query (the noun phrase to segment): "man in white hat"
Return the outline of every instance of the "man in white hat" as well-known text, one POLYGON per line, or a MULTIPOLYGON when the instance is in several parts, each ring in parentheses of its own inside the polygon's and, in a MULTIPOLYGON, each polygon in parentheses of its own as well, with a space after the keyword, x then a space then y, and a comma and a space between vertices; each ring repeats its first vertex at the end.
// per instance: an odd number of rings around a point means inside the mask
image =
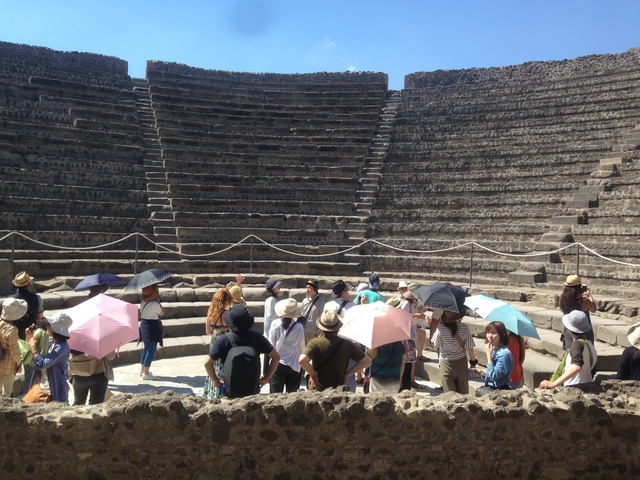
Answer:
POLYGON ((2 305, 2 312, 0 316, 0 347, 3 353, 0 363, 0 395, 10 397, 12 393, 15 375, 21 366, 21 360, 20 351, 18 343, 18 330, 13 323, 23 317, 27 311, 28 307, 27 303, 23 300, 15 298, 6 298, 2 305))
POLYGON ((347 384, 349 377, 369 366, 372 359, 358 349, 354 343, 347 339, 338 337, 338 333, 342 325, 342 319, 333 311, 325 310, 316 322, 320 333, 318 337, 311 340, 305 348, 299 358, 299 362, 308 375, 308 388, 314 390, 323 390, 327 388, 335 388, 347 384), (351 369, 347 370, 350 360, 355 360, 355 364, 351 369))
POLYGON ((291 297, 275 303, 275 311, 279 318, 272 322, 269 336, 269 340, 281 357, 277 368, 270 380, 270 393, 283 393, 286 387, 287 394, 300 390, 301 368, 299 361, 299 357, 305 346, 305 334, 303 325, 296 321, 301 311, 297 301, 291 297))

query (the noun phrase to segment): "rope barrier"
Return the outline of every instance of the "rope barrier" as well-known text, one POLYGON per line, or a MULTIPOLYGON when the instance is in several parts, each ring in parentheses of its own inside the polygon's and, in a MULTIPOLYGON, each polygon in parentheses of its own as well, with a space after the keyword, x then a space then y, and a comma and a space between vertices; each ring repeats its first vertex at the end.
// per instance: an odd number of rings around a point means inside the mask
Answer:
POLYGON ((493 254, 502 256, 518 258, 527 258, 555 254, 575 247, 584 249, 588 252, 608 262, 631 267, 640 267, 640 264, 620 261, 605 256, 581 243, 573 243, 554 250, 542 252, 517 254, 498 251, 485 246, 476 242, 468 242, 450 247, 440 249, 426 250, 406 249, 387 244, 374 239, 367 239, 355 245, 344 248, 340 245, 340 251, 321 254, 307 254, 285 249, 270 243, 252 234, 248 235, 241 240, 217 251, 200 254, 186 254, 158 243, 142 233, 132 233, 116 241, 88 247, 69 247, 43 242, 32 238, 19 232, 13 231, 0 238, 0 243, 15 235, 37 244, 50 248, 68 251, 88 251, 102 249, 125 241, 133 237, 138 236, 146 240, 156 248, 188 258, 201 258, 219 255, 243 244, 247 241, 253 239, 275 250, 292 256, 310 258, 322 258, 341 255, 358 249, 368 244, 372 244, 398 252, 423 255, 439 253, 468 248, 474 246, 493 254))

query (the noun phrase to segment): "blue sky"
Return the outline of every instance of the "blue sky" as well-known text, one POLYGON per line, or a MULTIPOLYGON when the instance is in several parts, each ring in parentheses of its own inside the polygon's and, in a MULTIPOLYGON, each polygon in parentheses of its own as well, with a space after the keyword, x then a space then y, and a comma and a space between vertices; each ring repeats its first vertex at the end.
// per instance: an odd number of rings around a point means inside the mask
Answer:
POLYGON ((598 53, 620 53, 640 45, 640 0, 524 1, 460 1, 296 0, 220 0, 142 1, 0 0, 0 40, 65 50, 91 52, 119 57, 129 62, 129 74, 134 77, 144 77, 146 60, 172 61, 202 68, 253 72, 306 73, 324 71, 377 71, 389 74, 389 88, 400 89, 404 84, 404 75, 419 71, 512 65, 534 60, 559 60, 598 53))

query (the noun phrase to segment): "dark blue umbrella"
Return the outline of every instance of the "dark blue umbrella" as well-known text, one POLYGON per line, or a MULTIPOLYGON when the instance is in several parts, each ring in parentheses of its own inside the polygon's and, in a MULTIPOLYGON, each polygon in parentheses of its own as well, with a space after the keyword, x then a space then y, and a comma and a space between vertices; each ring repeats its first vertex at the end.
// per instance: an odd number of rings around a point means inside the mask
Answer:
POLYGON ((88 277, 83 280, 76 286, 74 290, 77 291, 87 290, 91 288, 91 287, 104 285, 113 286, 122 286, 126 284, 125 280, 113 274, 109 273, 99 273, 88 277))
POLYGON ((151 269, 142 272, 134 276, 133 278, 125 288, 125 290, 139 290, 144 288, 161 282, 173 275, 171 272, 161 269, 151 269))
POLYGON ((469 295, 462 287, 452 285, 448 283, 439 283, 428 286, 421 286, 412 291, 413 293, 425 306, 433 308, 440 308, 444 310, 455 312, 461 312, 467 309, 464 302, 469 295))

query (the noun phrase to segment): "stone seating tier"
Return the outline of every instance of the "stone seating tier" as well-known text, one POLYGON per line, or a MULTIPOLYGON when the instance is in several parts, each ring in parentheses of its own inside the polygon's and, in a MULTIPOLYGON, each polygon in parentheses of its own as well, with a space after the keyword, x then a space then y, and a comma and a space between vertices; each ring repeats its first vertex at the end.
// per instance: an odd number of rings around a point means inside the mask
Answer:
POLYGON ((312 112, 307 109, 297 112, 293 111, 265 112, 257 109, 249 110, 210 107, 207 112, 197 112, 180 109, 173 110, 165 106, 152 103, 151 107, 156 117, 163 119, 168 118, 174 121, 181 120, 203 121, 215 123, 256 122, 279 124, 293 124, 300 123, 305 124, 314 122, 317 124, 332 125, 361 126, 366 123, 375 125, 380 111, 366 112, 339 113, 327 112, 312 112))
POLYGON ((146 204, 138 202, 129 202, 124 199, 108 201, 64 200, 40 197, 37 193, 30 196, 15 196, 5 195, 0 201, 5 213, 16 212, 35 214, 59 215, 63 216, 76 214, 91 215, 99 217, 108 212, 110 217, 137 218, 147 219, 148 215, 146 204))
MULTIPOLYGON (((137 178, 144 176, 144 166, 140 163, 129 163, 115 158, 116 161, 106 160, 97 160, 92 158, 80 159, 63 157, 49 156, 43 157, 38 155, 26 154, 19 158, 15 158, 11 161, 3 161, 3 165, 7 167, 15 167, 34 170, 55 171, 59 170, 80 173, 93 173, 98 171, 105 174, 110 174, 116 176, 130 175, 137 178)), ((2 134, 0 131, 0 139, 2 134)))
POLYGON ((293 155, 287 152, 279 153, 266 152, 262 153, 232 152, 218 152, 203 150, 198 152, 181 150, 173 148, 162 148, 162 156, 167 171, 191 171, 195 172, 202 171, 211 171, 211 168, 221 169, 232 174, 240 167, 239 173, 247 173, 247 168, 251 168, 254 173, 269 173, 275 169, 290 168, 300 171, 329 168, 344 167, 346 172, 355 167, 360 167, 364 161, 366 155, 339 155, 334 152, 314 152, 307 155, 293 155))
POLYGON ((527 87, 517 90, 511 88, 501 89, 484 89, 468 88, 451 91, 444 91, 436 89, 403 90, 402 104, 410 107, 410 111, 417 113, 421 111, 425 113, 442 111, 444 105, 456 105, 456 111, 461 112, 485 110, 489 112, 502 110, 507 111, 515 110, 538 109, 545 105, 553 108, 576 107, 581 106, 585 109, 598 108, 607 103, 622 105, 622 100, 633 104, 638 102, 638 93, 637 89, 640 84, 640 70, 633 78, 627 79, 618 84, 608 84, 606 80, 599 84, 590 86, 578 85, 565 88, 555 89, 545 86, 538 89, 531 90, 527 87))
POLYGON ((334 152, 338 155, 355 155, 360 154, 364 156, 368 151, 368 144, 363 145, 345 144, 335 144, 330 140, 324 143, 312 143, 306 144, 298 143, 286 144, 283 142, 269 142, 265 141, 261 142, 245 143, 241 140, 232 143, 222 138, 218 140, 208 139, 190 139, 170 137, 160 137, 160 143, 163 148, 170 148, 181 147, 187 150, 197 151, 202 150, 215 150, 224 152, 228 151, 263 152, 276 152, 282 150, 290 154, 295 152, 300 154, 320 152, 334 152))
POLYGON ((170 197, 176 196, 183 198, 187 195, 193 198, 208 199, 218 199, 225 198, 229 201, 237 200, 262 199, 276 201, 301 201, 305 200, 312 201, 320 196, 326 201, 344 202, 353 201, 355 189, 351 190, 327 187, 314 190, 306 186, 285 188, 285 187, 274 188, 270 186, 249 185, 237 186, 195 185, 169 184, 168 189, 170 197))
MULTIPOLYGON (((4 122, 5 126, 3 137, 12 136, 12 140, 16 142, 22 142, 26 144, 42 142, 42 140, 54 139, 62 144, 66 140, 70 142, 86 142, 87 140, 93 144, 105 144, 112 143, 126 145, 138 145, 140 141, 139 128, 129 128, 128 132, 109 130, 93 130, 85 128, 77 128, 82 124, 73 121, 73 115, 63 119, 59 117, 44 114, 30 122, 9 120, 12 115, 8 115, 4 122), (38 120, 48 121, 49 118, 65 125, 45 123, 38 123, 38 120), (74 125, 69 125, 72 121, 74 125), (58 120, 66 120, 61 122, 58 120)), ((29 116, 19 118, 29 119, 29 116)))
MULTIPOLYGON (((181 253, 185 255, 200 255, 209 254, 225 250, 224 253, 205 257, 211 260, 226 260, 231 261, 253 259, 257 261, 288 261, 292 259, 291 255, 280 250, 297 253, 292 257, 299 261, 307 260, 316 261, 321 260, 327 262, 340 262, 344 263, 348 253, 352 253, 349 261, 353 261, 353 249, 345 254, 339 253, 350 247, 339 245, 294 245, 286 243, 279 243, 269 242, 273 247, 254 239, 253 246, 250 240, 245 240, 243 244, 235 245, 232 249, 228 249, 230 243, 180 243, 179 248, 181 253)), ((189 261, 198 259, 185 256, 184 260, 189 261)), ((243 240, 239 237, 238 241, 243 240)))
POLYGON ((362 221, 367 217, 326 215, 311 215, 303 213, 291 214, 274 213, 274 214, 231 212, 220 212, 214 209, 210 212, 174 212, 174 220, 177 225, 193 227, 201 226, 206 227, 235 228, 241 227, 270 228, 294 228, 305 229, 312 226, 316 229, 345 229, 350 222, 362 221))
POLYGON ((128 114, 131 119, 136 119, 137 109, 134 103, 134 99, 129 92, 123 91, 118 91, 114 95, 106 96, 101 94, 98 99, 88 99, 83 96, 77 97, 70 96, 65 92, 66 96, 57 96, 41 94, 38 99, 38 103, 43 106, 66 106, 71 103, 76 108, 83 108, 100 115, 104 112, 112 112, 114 111, 128 114))
POLYGON ((524 143, 530 144, 550 144, 567 142, 572 139, 576 142, 596 139, 602 142, 609 142, 618 135, 621 127, 628 128, 636 124, 636 116, 623 125, 601 125, 601 128, 585 128, 583 123, 565 124, 558 128, 546 126, 538 127, 532 125, 528 128, 512 128, 496 125, 496 128, 492 128, 488 125, 484 125, 479 128, 470 128, 464 131, 455 132, 438 130, 421 131, 417 128, 412 128, 410 133, 396 130, 392 136, 393 141, 400 144, 409 144, 429 142, 432 149, 444 144, 459 145, 459 144, 472 146, 477 144, 481 145, 489 143, 511 143, 516 145, 524 143))
POLYGON ((40 109, 68 110, 69 105, 77 105, 86 107, 89 103, 98 104, 103 104, 109 106, 105 111, 129 109, 132 97, 125 91, 115 91, 113 95, 108 95, 98 92, 94 93, 90 92, 75 92, 61 91, 57 89, 48 89, 44 86, 27 84, 0 83, 0 93, 2 96, 2 102, 9 104, 16 102, 25 102, 24 105, 29 106, 34 105, 40 109))
POLYGON ((244 95, 236 93, 228 93, 217 89, 210 91, 193 91, 177 89, 163 93, 157 93, 153 85, 150 89, 151 95, 151 102, 170 110, 179 109, 206 112, 213 108, 218 109, 228 109, 253 110, 257 108, 266 111, 306 111, 311 110, 321 112, 345 112, 357 106, 359 110, 379 110, 381 101, 384 93, 380 91, 367 91, 348 93, 335 92, 330 95, 325 93, 299 93, 289 96, 274 96, 267 92, 258 92, 244 95))
POLYGON ((41 179, 35 178, 34 181, 28 184, 7 180, 0 180, 0 187, 3 192, 11 193, 18 196, 29 196, 36 192, 43 198, 71 200, 98 201, 105 201, 109 202, 118 199, 122 201, 125 199, 132 203, 138 203, 146 206, 147 196, 146 190, 134 190, 114 188, 101 188, 89 186, 75 185, 72 189, 67 185, 54 185, 42 182, 45 178, 41 179))
POLYGON ((370 144, 372 132, 361 136, 353 134, 353 131, 343 133, 336 129, 332 132, 319 132, 315 135, 303 135, 290 129, 288 133, 280 135, 273 135, 270 129, 255 128, 253 132, 240 132, 220 131, 210 127, 206 131, 158 127, 158 134, 162 139, 173 138, 192 140, 198 142, 203 140, 222 141, 233 143, 241 142, 252 143, 276 143, 295 146, 306 143, 315 145, 320 144, 370 144))
POLYGON ((154 125, 158 127, 184 127, 190 129, 231 129, 240 128, 252 131, 258 128, 262 129, 266 132, 274 129, 284 129, 291 134, 291 129, 304 128, 319 128, 325 130, 348 132, 354 129, 359 129, 363 128, 370 129, 370 122, 364 122, 357 120, 353 120, 347 116, 320 118, 308 116, 304 118, 291 117, 252 117, 248 118, 236 116, 230 116, 224 115, 217 118, 211 118, 204 116, 193 118, 185 113, 174 115, 168 110, 154 110, 154 125))
POLYGON ((371 137, 373 129, 369 126, 364 126, 333 128, 327 128, 327 126, 318 124, 313 126, 307 124, 295 127, 285 126, 281 125, 226 123, 213 124, 210 122, 197 122, 181 121, 171 127, 171 122, 156 119, 155 124, 159 130, 174 128, 178 130, 183 130, 188 133, 201 131, 210 131, 218 133, 241 134, 254 135, 257 130, 268 136, 283 136, 298 135, 304 137, 330 136, 363 137, 371 137))
POLYGON ((637 94, 637 87, 640 82, 640 70, 636 66, 634 72, 606 74, 598 77, 582 78, 576 78, 563 82, 533 82, 516 86, 497 83, 493 84, 477 85, 461 84, 448 87, 437 87, 405 88, 402 92, 402 102, 419 108, 444 104, 458 104, 471 106, 497 104, 508 98, 516 100, 524 106, 546 102, 558 105, 574 103, 587 103, 598 100, 607 101, 617 97, 634 98, 637 94))
POLYGON ((345 161, 336 166, 336 160, 331 156, 331 163, 326 163, 326 157, 284 157, 282 162, 278 162, 274 159, 265 160, 256 158, 252 159, 247 155, 239 154, 231 154, 226 162, 219 161, 199 162, 165 159, 164 164, 167 174, 173 177, 183 175, 187 176, 194 175, 214 169, 222 176, 251 175, 257 179, 277 171, 287 172, 292 171, 300 175, 320 175, 334 178, 341 176, 347 178, 353 178, 361 171, 361 167, 356 161, 345 161))
POLYGON ((9 179, 13 182, 21 181, 27 184, 34 182, 41 182, 45 179, 49 184, 58 185, 66 185, 72 188, 81 187, 89 187, 106 188, 122 190, 124 195, 121 194, 120 198, 124 199, 128 196, 124 191, 131 190, 146 191, 146 185, 143 177, 138 177, 127 174, 116 175, 108 173, 101 174, 94 172, 66 170, 62 169, 56 170, 43 170, 41 165, 38 169, 30 168, 0 167, 0 178, 9 179))
MULTIPOLYGON (((296 166, 280 169, 281 173, 272 174, 268 179, 257 175, 258 171, 246 171, 251 165, 244 165, 242 169, 243 174, 232 174, 222 173, 216 168, 215 173, 195 173, 179 171, 169 171, 167 175, 170 182, 175 185, 179 184, 188 185, 196 184, 205 185, 247 185, 247 176, 250 176, 252 185, 267 185, 287 187, 293 185, 308 185, 310 181, 318 185, 329 184, 334 188, 343 187, 347 189, 353 189, 354 178, 345 177, 343 170, 337 167, 322 169, 311 166, 309 170, 301 172, 296 166)), ((231 166, 224 166, 225 170, 231 166)))
MULTIPOLYGON (((58 229, 70 232, 80 231, 89 232, 122 232, 126 234, 142 230, 146 230, 145 226, 149 224, 149 219, 137 217, 122 217, 104 216, 98 217, 91 215, 68 214, 22 213, 18 211, 8 215, 4 215, 0 223, 2 229, 12 230, 24 232, 32 230, 36 225, 38 230, 54 230, 58 229)), ((64 208, 64 202, 60 201, 61 205, 64 208)))
POLYGON ((235 199, 231 202, 228 198, 211 197, 201 198, 171 196, 170 201, 172 209, 177 212, 183 211, 206 212, 214 210, 218 212, 274 213, 281 214, 298 214, 302 211, 311 215, 349 215, 355 212, 353 201, 327 201, 323 198, 310 200, 274 200, 265 198, 235 199))
POLYGON ((344 230, 333 230, 309 228, 303 229, 235 227, 228 227, 224 229, 212 227, 181 227, 176 227, 176 234, 179 242, 197 243, 195 242, 234 243, 250 235, 255 235, 270 243, 286 243, 306 245, 324 245, 328 244, 341 245, 345 243, 344 230))

